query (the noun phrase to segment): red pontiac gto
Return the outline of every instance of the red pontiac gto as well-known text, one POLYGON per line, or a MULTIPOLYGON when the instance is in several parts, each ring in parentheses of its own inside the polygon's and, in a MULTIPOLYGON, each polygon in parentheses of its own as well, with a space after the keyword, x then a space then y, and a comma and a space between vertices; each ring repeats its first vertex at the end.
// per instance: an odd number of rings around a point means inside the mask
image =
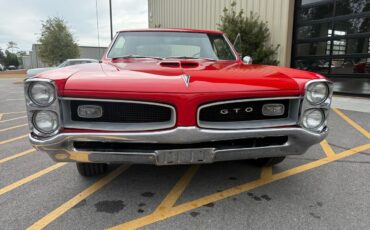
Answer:
POLYGON ((100 63, 78 65, 45 72, 25 81, 25 93, 30 129, 29 138, 34 147, 49 154, 56 161, 76 162, 78 171, 84 176, 92 176, 106 171, 109 163, 131 163, 163 165, 209 163, 218 161, 239 160, 249 159, 252 163, 262 166, 277 164, 288 155, 303 154, 308 148, 324 139, 328 133, 327 122, 332 94, 332 84, 319 74, 282 67, 251 64, 248 56, 242 60, 223 33, 218 31, 179 29, 147 29, 122 31, 118 33, 100 63))

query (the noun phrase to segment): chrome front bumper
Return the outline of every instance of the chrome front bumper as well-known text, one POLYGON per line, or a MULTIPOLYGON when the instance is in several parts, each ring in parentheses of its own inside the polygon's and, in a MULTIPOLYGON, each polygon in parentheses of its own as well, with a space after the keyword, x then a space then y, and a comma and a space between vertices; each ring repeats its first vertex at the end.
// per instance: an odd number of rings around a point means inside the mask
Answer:
POLYGON ((162 165, 177 164, 208 163, 222 161, 271 157, 303 154, 311 146, 318 143, 326 137, 328 131, 326 127, 322 133, 316 133, 297 127, 258 129, 228 130, 222 130, 204 129, 196 127, 179 127, 174 129, 161 131, 139 132, 109 133, 61 133, 49 138, 43 138, 41 139, 30 134, 29 138, 33 146, 37 149, 48 153, 51 158, 56 161, 71 162, 119 163, 130 163, 162 165), (274 136, 288 136, 288 141, 283 145, 262 147, 258 147, 227 149, 203 148, 160 150, 153 149, 149 151, 137 152, 128 152, 86 151, 80 151, 75 149, 73 143, 75 141, 114 142, 137 143, 191 144, 204 142, 232 140, 248 138, 269 137, 274 136))

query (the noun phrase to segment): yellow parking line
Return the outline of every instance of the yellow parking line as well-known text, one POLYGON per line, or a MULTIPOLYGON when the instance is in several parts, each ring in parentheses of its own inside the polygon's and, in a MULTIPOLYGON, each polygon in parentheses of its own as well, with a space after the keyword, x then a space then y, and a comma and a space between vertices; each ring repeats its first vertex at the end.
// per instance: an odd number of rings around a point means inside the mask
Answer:
POLYGON ((266 166, 268 167, 263 167, 261 171, 261 176, 259 177, 264 178, 268 178, 272 176, 272 166, 266 166))
POLYGON ((4 163, 11 160, 16 159, 16 158, 24 156, 31 153, 35 152, 36 150, 32 148, 33 149, 29 149, 25 151, 21 152, 17 154, 12 155, 12 156, 1 159, 0 160, 0 164, 4 163))
POLYGON ((0 123, 4 123, 10 121, 21 119, 28 117, 26 116, 22 116, 20 117, 13 118, 6 120, 4 120, 0 121, 0 123))
POLYGON ((4 114, 0 113, 0 120, 2 120, 3 115, 4 114))
POLYGON ((23 102, 24 98, 10 98, 12 99, 7 99, 4 101, 18 101, 22 100, 23 102))
POLYGON ((29 176, 20 180, 5 187, 0 189, 0 195, 2 195, 17 188, 38 178, 44 175, 65 165, 67 163, 57 163, 36 173, 29 176))
POLYGON ((336 155, 336 154, 329 144, 326 139, 324 140, 323 140, 320 144, 327 157, 330 158, 336 155))
POLYGON ((9 139, 2 141, 0 141, 0 145, 9 143, 15 141, 22 139, 29 136, 28 135, 28 134, 24 135, 23 135, 9 139))
POLYGON ((200 166, 198 165, 192 165, 194 166, 190 166, 190 167, 176 184, 168 194, 165 198, 156 209, 154 212, 157 212, 165 210, 171 208, 182 194, 198 170, 200 166))
POLYGON ((15 111, 17 112, 12 112, 0 113, 3 115, 15 114, 26 113, 26 111, 15 111))
POLYGON ((19 125, 6 128, 2 129, 0 129, 0 132, 2 132, 14 129, 26 126, 29 124, 21 124, 23 125, 19 125))
POLYGON ((200 207, 209 203, 216 202, 232 196, 234 196, 273 182, 304 172, 343 158, 348 157, 357 153, 365 150, 370 149, 370 143, 364 145, 353 148, 337 154, 330 158, 325 158, 305 164, 283 172, 275 174, 270 177, 257 179, 257 180, 250 182, 224 190, 224 191, 215 193, 174 207, 166 211, 153 213, 149 215, 109 228, 109 230, 114 230, 123 229, 121 230, 136 229, 160 221, 164 220, 169 218, 189 211, 200 207))
POLYGON ((361 127, 361 126, 351 119, 338 109, 334 108, 332 108, 333 111, 348 123, 362 134, 368 138, 370 139, 370 133, 368 131, 361 127))
POLYGON ((129 165, 122 165, 90 186, 86 189, 80 193, 48 214, 27 228, 29 230, 38 229, 42 229, 65 213, 66 212, 77 204, 91 195, 106 185, 130 167, 129 165))

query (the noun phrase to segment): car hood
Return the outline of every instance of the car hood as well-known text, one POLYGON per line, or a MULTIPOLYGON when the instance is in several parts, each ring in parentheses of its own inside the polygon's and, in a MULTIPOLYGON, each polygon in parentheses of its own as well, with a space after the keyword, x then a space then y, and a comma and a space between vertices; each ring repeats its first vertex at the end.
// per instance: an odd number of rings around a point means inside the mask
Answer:
MULTIPOLYGON (((187 61, 142 61, 140 62, 129 62, 94 64, 89 65, 74 71, 65 83, 64 89, 71 91, 112 91, 125 92, 162 93, 179 93, 183 94, 190 93, 234 92, 257 91, 287 91, 298 92, 301 87, 298 81, 289 75, 289 69, 279 67, 259 65, 247 65, 240 63, 205 61, 201 62, 187 61)), ((309 79, 313 76, 305 76, 309 79)))
POLYGON ((40 73, 51 70, 56 69, 56 67, 47 67, 43 68, 39 68, 29 69, 27 71, 27 77, 32 77, 40 73))

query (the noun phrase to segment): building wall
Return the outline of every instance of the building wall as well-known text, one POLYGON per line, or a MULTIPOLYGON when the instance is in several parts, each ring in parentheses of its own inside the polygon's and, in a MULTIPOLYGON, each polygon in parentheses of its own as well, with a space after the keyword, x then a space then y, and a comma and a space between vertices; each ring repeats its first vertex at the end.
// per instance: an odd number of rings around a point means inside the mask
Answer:
POLYGON ((80 58, 88 58, 100 60, 102 57, 106 49, 106 47, 101 47, 83 46, 79 46, 80 58))
POLYGON ((149 27, 176 28, 214 29, 217 29, 217 25, 220 21, 220 15, 222 15, 224 7, 229 7, 233 1, 237 2, 236 11, 243 9, 247 16, 252 11, 258 14, 263 21, 267 21, 271 36, 271 44, 275 45, 280 44, 278 52, 278 57, 281 66, 290 66, 291 47, 294 10, 294 0, 152 0, 148 0, 148 13, 149 27))

